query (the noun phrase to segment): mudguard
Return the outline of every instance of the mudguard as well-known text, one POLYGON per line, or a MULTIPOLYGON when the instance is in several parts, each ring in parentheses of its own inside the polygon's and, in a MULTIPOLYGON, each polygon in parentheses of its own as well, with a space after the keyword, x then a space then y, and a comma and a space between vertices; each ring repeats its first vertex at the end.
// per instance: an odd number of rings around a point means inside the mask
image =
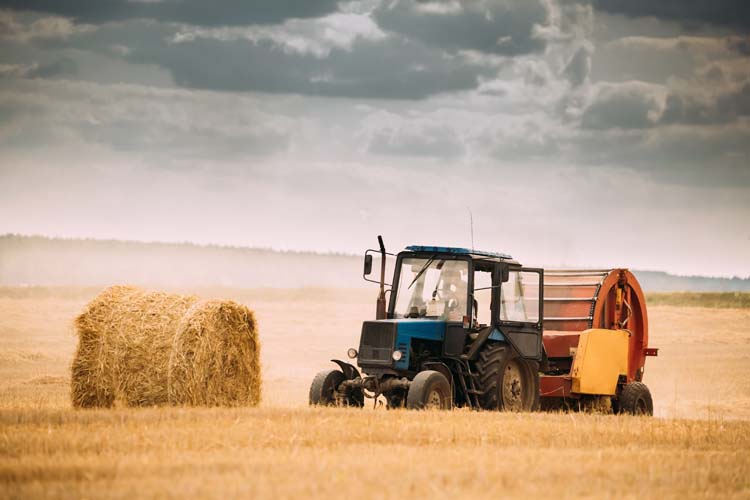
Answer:
POLYGON ((356 367, 350 364, 340 360, 332 359, 331 361, 339 366, 344 374, 347 380, 353 380, 362 377, 356 367))

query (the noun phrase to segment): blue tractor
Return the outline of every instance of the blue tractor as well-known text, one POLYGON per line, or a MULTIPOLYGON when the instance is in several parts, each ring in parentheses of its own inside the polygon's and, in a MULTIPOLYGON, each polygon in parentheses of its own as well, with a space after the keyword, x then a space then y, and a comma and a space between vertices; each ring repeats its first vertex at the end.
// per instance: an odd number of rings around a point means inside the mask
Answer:
POLYGON ((363 321, 359 347, 349 349, 348 357, 356 360, 357 366, 341 360, 331 360, 339 367, 318 373, 311 384, 309 398, 310 405, 331 405, 363 407, 366 398, 384 398, 389 408, 433 408, 448 409, 454 406, 511 411, 532 411, 539 407, 539 368, 545 360, 542 342, 543 318, 543 270, 523 267, 508 255, 471 249, 431 246, 410 246, 396 255, 387 252, 379 235, 380 249, 365 252, 364 279, 380 284, 375 321, 363 321), (395 268, 390 285, 385 280, 386 261, 395 257, 395 268), (380 256, 380 280, 372 280, 373 254, 380 256))

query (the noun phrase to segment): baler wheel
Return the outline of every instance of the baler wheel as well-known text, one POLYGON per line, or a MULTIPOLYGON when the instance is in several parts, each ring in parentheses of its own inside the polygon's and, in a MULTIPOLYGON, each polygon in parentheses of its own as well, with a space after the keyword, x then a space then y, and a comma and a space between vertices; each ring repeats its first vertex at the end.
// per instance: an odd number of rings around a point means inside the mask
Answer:
POLYGON ((539 377, 537 363, 520 358, 508 345, 497 343, 488 343, 480 354, 476 364, 481 389, 484 393, 481 398, 481 404, 484 409, 506 411, 534 411, 539 409, 539 377))
POLYGON ((452 393, 450 384, 446 378, 442 373, 431 370, 425 370, 418 373, 410 384, 407 394, 406 408, 411 409, 451 409, 452 405, 452 393))
POLYGON ((640 382, 633 382, 625 385, 622 389, 618 398, 617 405, 618 413, 626 413, 634 415, 653 415, 653 406, 652 397, 647 386, 640 382))

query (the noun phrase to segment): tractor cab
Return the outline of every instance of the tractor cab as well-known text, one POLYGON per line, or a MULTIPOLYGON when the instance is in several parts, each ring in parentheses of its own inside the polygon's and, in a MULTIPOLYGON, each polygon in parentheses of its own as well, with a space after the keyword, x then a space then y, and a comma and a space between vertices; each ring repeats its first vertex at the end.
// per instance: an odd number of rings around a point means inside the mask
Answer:
MULTIPOLYGON (((420 371, 422 362, 431 357, 465 360, 475 356, 472 346, 481 346, 489 339, 512 343, 526 358, 541 361, 542 303, 541 297, 543 274, 541 269, 524 268, 509 255, 461 248, 414 245, 395 255, 395 267, 386 310, 374 321, 364 321, 357 364, 366 371, 382 372, 386 365, 389 371, 409 373, 420 371), (382 332, 390 329, 395 337, 392 342, 382 332), (386 342, 391 350, 389 359, 385 359, 386 342)), ((372 254, 374 250, 365 253, 364 279, 368 280, 372 270, 372 254)))
POLYGON ((475 329, 509 321, 528 323, 538 323, 539 317, 541 269, 523 268, 508 255, 451 247, 410 246, 396 256, 396 265, 386 319, 421 318, 441 321, 466 323, 466 329, 475 329))

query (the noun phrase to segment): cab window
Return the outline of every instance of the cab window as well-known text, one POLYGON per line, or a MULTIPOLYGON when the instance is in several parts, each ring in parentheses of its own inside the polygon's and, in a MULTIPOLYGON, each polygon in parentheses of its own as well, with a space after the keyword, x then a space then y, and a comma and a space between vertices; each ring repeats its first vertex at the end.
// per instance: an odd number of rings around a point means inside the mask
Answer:
POLYGON ((533 272, 515 271, 509 271, 509 280, 501 285, 501 294, 500 317, 500 321, 537 323, 539 320, 539 282, 540 278, 539 274, 533 272))
POLYGON ((394 318, 423 318, 453 321, 461 321, 467 310, 468 288, 468 262, 464 260, 454 260, 434 258, 404 258, 401 264, 400 274, 395 304, 394 318))

